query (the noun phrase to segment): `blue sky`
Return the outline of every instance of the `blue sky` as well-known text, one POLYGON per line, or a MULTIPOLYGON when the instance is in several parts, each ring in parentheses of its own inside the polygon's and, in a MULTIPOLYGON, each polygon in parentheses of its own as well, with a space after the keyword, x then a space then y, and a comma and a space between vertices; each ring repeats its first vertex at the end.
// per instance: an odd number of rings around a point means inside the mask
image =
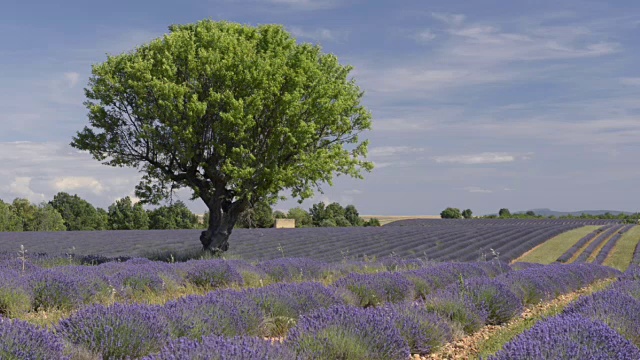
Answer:
MULTIPOLYGON (((352 203, 364 214, 391 215, 436 214, 448 206, 471 209, 476 213, 493 213, 503 206, 515 211, 546 207, 558 210, 606 209, 640 211, 640 101, 640 3, 633 1, 427 1, 285 0, 159 1, 3 1, 0 22, 0 197, 6 201, 25 196, 34 202, 49 201, 58 190, 77 194, 99 207, 106 207, 118 198, 131 195, 140 175, 133 169, 107 167, 68 146, 72 136, 87 124, 83 92, 93 64, 106 60, 106 54, 123 53, 166 33, 169 24, 194 22, 206 18, 251 24, 280 23, 300 41, 320 44, 325 52, 335 53, 343 64, 354 65, 353 77, 365 92, 364 102, 373 114, 373 130, 363 135, 370 140, 370 158, 377 166, 363 181, 340 177, 323 193, 301 205, 306 208, 317 201, 352 203)), ((291 199, 275 206, 282 210, 299 204, 291 199)), ((194 202, 189 204, 195 212, 204 212, 204 205, 194 202)), ((177 195, 187 201, 186 192, 177 195)))

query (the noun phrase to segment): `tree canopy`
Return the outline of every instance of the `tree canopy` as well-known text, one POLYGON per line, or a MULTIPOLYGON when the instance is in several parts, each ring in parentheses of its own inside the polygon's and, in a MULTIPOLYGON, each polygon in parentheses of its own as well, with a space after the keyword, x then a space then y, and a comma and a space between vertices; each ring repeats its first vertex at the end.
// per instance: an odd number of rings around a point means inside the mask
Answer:
POLYGON ((367 141, 359 141, 359 133, 371 128, 371 114, 360 104, 363 93, 349 76, 352 67, 341 65, 335 55, 323 53, 319 46, 298 42, 280 25, 249 26, 233 23, 204 20, 193 24, 169 26, 169 34, 121 55, 109 56, 105 62, 95 65, 86 91, 89 125, 75 135, 70 145, 90 152, 93 157, 107 165, 136 167, 144 174, 135 194, 145 202, 156 204, 178 188, 191 188, 194 198, 201 198, 210 210, 209 227, 200 237, 203 247, 212 250, 227 250, 230 233, 240 213, 260 200, 272 204, 286 188, 294 198, 310 198, 325 183, 331 185, 334 175, 343 174, 359 178, 374 165, 366 160, 367 141))
POLYGON ((108 228, 108 223, 106 213, 103 209, 98 210, 91 204, 77 195, 71 195, 65 192, 58 192, 49 203, 62 215, 66 229, 70 231, 105 230, 108 228))
POLYGON ((129 196, 118 200, 108 208, 109 224, 109 228, 113 230, 145 230, 149 229, 149 217, 147 213, 139 202, 134 204, 129 196))
POLYGON ((442 219, 461 219, 462 215, 459 209, 457 208, 448 207, 440 213, 442 219))
POLYGON ((462 217, 466 219, 469 219, 473 217, 473 214, 471 209, 466 209, 462 211, 462 217))

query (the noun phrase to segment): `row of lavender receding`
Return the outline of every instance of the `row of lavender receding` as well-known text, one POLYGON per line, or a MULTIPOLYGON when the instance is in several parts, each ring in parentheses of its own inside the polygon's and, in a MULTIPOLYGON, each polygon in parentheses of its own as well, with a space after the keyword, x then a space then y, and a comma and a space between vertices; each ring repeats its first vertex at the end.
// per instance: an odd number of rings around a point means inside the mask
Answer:
POLYGON ((597 249, 606 241, 609 241, 614 234, 619 234, 623 232, 628 229, 628 226, 622 225, 615 225, 600 234, 597 239, 591 242, 577 258, 574 262, 586 262, 593 253, 597 249))
POLYGON ((506 344, 491 360, 522 359, 542 360, 547 359, 606 359, 635 360, 640 359, 640 292, 640 267, 632 265, 612 287, 585 297, 569 305, 560 315, 541 321, 506 344))
MULTIPOLYGON (((334 359, 407 359, 411 353, 424 354, 462 334, 474 332, 486 324, 501 324, 520 314, 524 306, 544 301, 585 286, 597 280, 620 275, 615 269, 589 264, 555 265, 517 264, 512 268, 500 262, 470 263, 417 264, 396 261, 390 265, 403 271, 366 274, 355 272, 362 264, 346 263, 336 266, 345 273, 330 285, 317 282, 279 283, 257 288, 230 288, 214 290, 203 296, 192 295, 160 305, 150 305, 118 303, 107 306, 100 304, 75 304, 78 310, 55 326, 54 331, 45 331, 17 320, 3 319, 0 323, 0 353, 20 358, 63 359, 75 352, 89 353, 107 359, 141 358, 154 359, 334 359), (282 343, 262 339, 276 336, 285 337, 282 343)), ((77 292, 105 281, 110 285, 125 283, 130 271, 137 272, 135 279, 142 279, 144 274, 162 273, 172 266, 183 267, 183 277, 196 267, 199 274, 209 268, 223 267, 229 269, 253 266, 250 270, 285 274, 293 268, 314 279, 313 271, 304 271, 323 265, 308 259, 282 259, 274 263, 252 265, 238 261, 206 260, 198 262, 204 266, 154 263, 147 260, 134 259, 123 263, 109 263, 93 267, 65 266, 53 269, 28 268, 26 275, 14 269, 19 263, 6 264, 18 276, 30 276, 47 283, 39 289, 59 289, 40 299, 51 301, 69 288, 77 292)), ((8 291, 17 284, 11 278, 1 289, 8 291)), ((24 291, 29 296, 38 296, 38 288, 24 291)))
MULTIPOLYGON (((289 257, 311 257, 317 260, 335 262, 347 258, 380 257, 392 255, 408 258, 425 258, 438 261, 478 261, 492 254, 492 248, 505 261, 511 261, 532 248, 563 232, 585 225, 618 223, 613 220, 492 220, 488 219, 478 220, 469 219, 464 221, 433 220, 429 222, 412 222, 407 225, 392 226, 393 223, 380 227, 350 228, 249 229, 234 229, 230 239, 230 249, 227 255, 253 261, 289 257)), ((200 249, 199 230, 125 230, 121 231, 108 231, 0 233, 0 251, 14 252, 20 243, 33 253, 40 252, 52 254, 66 253, 83 254, 98 254, 109 257, 124 256, 163 258, 196 252, 200 249)))

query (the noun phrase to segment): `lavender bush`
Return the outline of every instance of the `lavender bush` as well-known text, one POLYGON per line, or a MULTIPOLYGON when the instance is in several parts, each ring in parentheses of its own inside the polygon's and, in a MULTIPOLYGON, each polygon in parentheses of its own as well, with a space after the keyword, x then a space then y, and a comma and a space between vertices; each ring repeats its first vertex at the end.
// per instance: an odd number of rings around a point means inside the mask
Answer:
POLYGON ((354 360, 368 359, 375 360, 406 360, 410 354, 409 346, 393 322, 389 319, 373 311, 356 307, 337 306, 320 310, 301 317, 299 322, 290 332, 285 342, 301 359, 331 359, 354 360))
POLYGON ((595 320, 603 322, 632 342, 637 346, 640 346, 640 302, 632 297, 619 291, 613 290, 608 290, 595 293, 589 296, 584 297, 569 305, 564 311, 565 314, 577 314, 595 320))
POLYGON ((514 293, 510 291, 507 286, 493 279, 477 277, 463 282, 459 284, 454 284, 449 287, 450 291, 457 291, 469 297, 477 307, 486 309, 487 313, 487 317, 486 324, 494 325, 503 324, 522 312, 523 308, 522 303, 514 293))
POLYGON ((64 346, 62 342, 58 337, 47 331, 25 322, 18 320, 11 320, 0 317, 0 359, 7 360, 25 360, 29 359, 42 360, 65 360, 69 358, 64 355, 64 346))
POLYGON ((346 305, 347 299, 340 289, 330 287, 326 287, 319 283, 309 282, 304 283, 295 283, 287 284, 283 283, 275 284, 262 288, 247 290, 247 295, 256 302, 265 313, 266 317, 263 327, 263 336, 281 336, 285 335, 289 328, 295 325, 299 316, 314 310, 325 308, 336 305, 346 305))
POLYGON ((328 269, 328 264, 323 262, 307 258, 279 258, 281 259, 268 260, 260 263, 256 266, 265 272, 273 279, 278 282, 287 281, 304 281, 317 280, 322 278, 324 274, 328 269))
POLYGON ((452 288, 443 289, 429 295, 424 301, 424 306, 428 311, 436 313, 449 320, 461 329, 465 334, 470 334, 480 329, 487 323, 488 315, 487 309, 483 306, 478 306, 471 297, 467 293, 459 291, 458 287, 450 287, 452 288))
POLYGON ((293 351, 281 344, 255 337, 234 337, 208 336, 199 341, 183 338, 172 341, 164 347, 160 353, 146 357, 142 360, 225 360, 229 359, 246 360, 295 360, 296 356, 293 351))
POLYGON ((259 335, 265 312, 244 292, 224 289, 211 292, 204 296, 191 295, 165 304, 163 312, 168 320, 171 334, 174 338, 185 337, 197 340, 204 336, 217 335, 231 336, 248 335, 259 335))
POLYGON ((399 303, 397 304, 392 304, 369 310, 378 316, 390 319, 400 331, 402 336, 406 340, 412 354, 416 354, 425 355, 430 353, 435 349, 445 343, 453 340, 453 331, 448 320, 441 316, 429 311, 422 303, 399 303))
POLYGON ((0 315, 12 318, 25 313, 31 309, 32 298, 30 290, 26 281, 25 276, 18 272, 9 269, 5 269, 0 274, 0 315))
POLYGON ((155 307, 135 304, 131 305, 115 304, 111 306, 95 305, 80 310, 58 324, 55 330, 70 342, 93 353, 106 359, 124 359, 141 357, 159 351, 169 339, 169 333, 167 321, 160 313, 159 308, 155 307))
POLYGON ((243 279, 240 273, 226 261, 214 259, 215 260, 192 260, 180 265, 181 270, 185 272, 185 279, 189 282, 199 287, 207 289, 214 289, 222 287, 227 287, 233 285, 243 285, 243 279))
MULTIPOLYGON (((455 282, 457 282, 462 278, 466 279, 481 276, 488 276, 487 272, 480 266, 475 263, 446 263, 435 266, 411 271, 403 272, 402 275, 413 283, 414 288, 416 292, 416 297, 424 299, 432 292, 445 287, 455 282)), ((493 269, 493 266, 487 266, 487 269, 493 269)))
POLYGON ((411 300, 415 298, 415 290, 413 284, 400 273, 384 272, 386 273, 368 274, 351 274, 344 277, 334 283, 335 287, 348 290, 356 296, 361 307, 378 306, 384 303, 389 302, 393 303, 411 300))
POLYGON ((640 350, 630 342, 615 331, 604 324, 578 315, 561 315, 539 322, 530 329, 524 332, 505 345, 503 349, 488 359, 493 360, 527 359, 534 360, 560 359, 573 360, 598 359, 636 360, 640 358, 640 350))

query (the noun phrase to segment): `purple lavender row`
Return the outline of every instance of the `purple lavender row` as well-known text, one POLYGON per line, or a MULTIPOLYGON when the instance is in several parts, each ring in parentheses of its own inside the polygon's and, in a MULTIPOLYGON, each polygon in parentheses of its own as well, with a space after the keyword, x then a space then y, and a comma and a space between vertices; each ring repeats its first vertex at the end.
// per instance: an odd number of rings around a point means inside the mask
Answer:
MULTIPOLYGON (((417 292, 406 291, 412 282, 399 280, 402 273, 381 273, 359 278, 361 286, 372 290, 366 293, 384 300, 364 310, 361 295, 349 291, 349 281, 326 287, 319 283, 277 284, 262 288, 238 291, 227 289, 214 291, 205 296, 189 296, 160 306, 128 305, 117 304, 110 307, 95 305, 81 309, 58 325, 57 333, 67 341, 105 358, 119 359, 128 356, 135 358, 161 352, 160 359, 188 359, 199 351, 212 350, 182 339, 184 347, 171 341, 185 337, 205 343, 230 342, 224 346, 213 346, 248 354, 281 353, 286 355, 287 351, 263 341, 224 340, 210 338, 217 336, 279 336, 290 333, 285 345, 302 358, 334 358, 327 352, 329 341, 349 335, 356 342, 367 344, 365 358, 406 359, 407 352, 424 353, 450 339, 450 321, 471 332, 486 324, 500 324, 517 315, 527 301, 523 290, 540 285, 540 298, 569 291, 596 279, 617 274, 615 270, 590 264, 554 265, 501 273, 503 264, 484 264, 444 264, 432 273, 425 272, 424 279, 435 280, 429 276, 449 273, 447 282, 436 284, 423 301, 424 306, 412 307, 417 292), (397 280, 397 285, 392 281, 380 285, 386 277, 397 280), (183 355, 172 358, 171 350, 183 355), (488 274, 500 274, 493 280, 488 274), (513 277, 513 273, 522 273, 521 277, 513 277), (404 290, 410 295, 401 296, 404 290), (424 315, 425 308, 431 315, 424 315)), ((20 347, 24 340, 15 342, 0 340, 20 347)))
POLYGON ((601 235, 603 232, 608 230, 614 226, 612 225, 608 225, 601 228, 597 229, 590 233, 586 235, 577 242, 556 260, 558 262, 565 263, 569 261, 583 246, 596 237, 601 235))
POLYGON ((593 262, 601 265, 605 261, 609 254, 615 246, 624 233, 631 229, 635 225, 626 225, 605 244, 593 262))
POLYGON ((597 239, 590 243, 586 249, 579 255, 575 262, 581 263, 586 262, 593 252, 605 242, 610 240, 613 235, 621 230, 625 226, 621 225, 617 225, 608 229, 600 235, 597 239))
POLYGON ((568 261, 587 243, 603 232, 605 230, 613 226, 609 225, 604 227, 597 229, 590 233, 586 235, 578 241, 564 253, 555 261, 565 263, 568 261))
POLYGON ((555 359, 640 359, 640 276, 632 280, 623 280, 616 283, 609 289, 581 298, 567 307, 562 314, 540 322, 508 343, 494 356, 489 358, 494 360, 511 359, 555 359))

